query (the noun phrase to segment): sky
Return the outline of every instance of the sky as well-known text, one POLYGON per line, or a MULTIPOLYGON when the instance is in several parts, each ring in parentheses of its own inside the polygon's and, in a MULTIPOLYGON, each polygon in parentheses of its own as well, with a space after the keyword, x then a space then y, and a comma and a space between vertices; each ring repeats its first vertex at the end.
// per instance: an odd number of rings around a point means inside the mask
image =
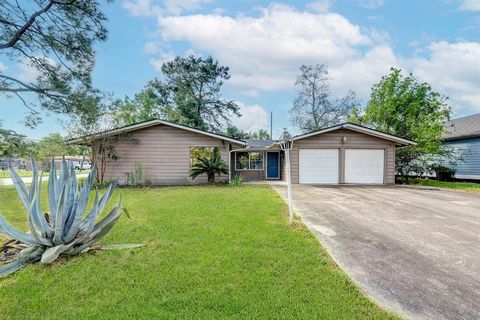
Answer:
MULTIPOLYGON (((225 84, 222 93, 225 98, 237 101, 243 117, 231 119, 234 124, 247 131, 270 128, 270 113, 273 112, 273 137, 279 136, 285 126, 293 133, 299 132, 291 123, 288 114, 296 94, 294 84, 300 65, 323 63, 328 65, 331 90, 334 97, 342 97, 351 89, 364 106, 368 100, 371 87, 393 67, 399 68, 432 85, 433 89, 447 96, 455 117, 480 112, 480 0, 356 0, 280 1, 276 2, 245 0, 228 1, 216 0, 117 0, 112 3, 101 3, 108 18, 107 27, 110 33, 107 41, 96 45, 97 59, 93 77, 95 86, 118 97, 130 96, 141 90, 150 79, 161 77, 160 66, 177 55, 182 56, 191 55, 212 56, 230 69, 231 77, 225 84)), ((42 124, 32 130, 22 124, 26 111, 18 101, 0 97, 0 117, 4 126, 36 139, 55 131, 68 134, 58 123, 58 114, 45 115, 42 124)), ((13 72, 22 79, 29 79, 36 74, 26 66, 13 63, 0 55, 0 72, 13 72)))

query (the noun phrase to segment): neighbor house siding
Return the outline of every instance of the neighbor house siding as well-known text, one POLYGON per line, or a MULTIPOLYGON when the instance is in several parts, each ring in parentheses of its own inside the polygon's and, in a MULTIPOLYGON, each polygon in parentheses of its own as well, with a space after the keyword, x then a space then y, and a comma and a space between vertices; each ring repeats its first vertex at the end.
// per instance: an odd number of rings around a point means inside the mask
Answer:
POLYGON ((291 156, 292 183, 299 183, 299 149, 334 148, 340 149, 339 159, 340 163, 339 172, 339 179, 340 183, 344 183, 344 150, 350 148, 381 149, 385 149, 385 184, 395 184, 395 160, 394 151, 395 147, 393 142, 354 131, 345 129, 325 133, 294 141, 291 156), (342 142, 343 137, 347 137, 347 142, 342 142))
MULTIPOLYGON (((126 183, 126 173, 134 171, 136 161, 142 164, 144 173, 144 177, 150 180, 155 184, 183 184, 202 183, 206 182, 206 176, 200 176, 193 180, 189 177, 190 173, 190 147, 210 147, 219 147, 222 159, 228 163, 229 143, 223 140, 192 132, 164 125, 155 126, 135 131, 130 134, 115 146, 115 153, 120 158, 116 161, 108 160, 105 176, 106 179, 119 179, 119 183, 126 183)), ((228 174, 216 178, 216 180, 228 180, 228 174)))
POLYGON ((458 161, 455 167, 455 178, 464 179, 480 179, 480 137, 475 137, 452 141, 447 141, 445 144, 454 148, 457 154, 463 158, 458 161))

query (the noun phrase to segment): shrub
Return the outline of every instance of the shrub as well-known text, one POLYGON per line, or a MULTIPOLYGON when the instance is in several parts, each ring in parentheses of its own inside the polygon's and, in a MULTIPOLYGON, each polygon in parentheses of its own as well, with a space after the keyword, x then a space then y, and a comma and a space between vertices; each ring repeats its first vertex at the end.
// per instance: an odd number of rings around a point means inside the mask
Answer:
POLYGON ((136 162, 134 171, 130 172, 128 176, 128 182, 130 186, 136 187, 142 185, 144 182, 144 177, 143 168, 140 162, 136 162))
POLYGON ((244 178, 242 175, 238 175, 238 174, 236 175, 231 179, 230 184, 233 186, 241 186, 243 184, 244 178))

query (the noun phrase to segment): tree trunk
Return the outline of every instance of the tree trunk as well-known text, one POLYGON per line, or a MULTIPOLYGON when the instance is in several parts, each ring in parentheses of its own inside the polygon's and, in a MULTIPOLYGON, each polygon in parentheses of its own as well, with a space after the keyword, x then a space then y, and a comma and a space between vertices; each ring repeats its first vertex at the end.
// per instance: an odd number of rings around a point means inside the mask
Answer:
POLYGON ((215 181, 215 177, 214 174, 209 174, 207 175, 208 177, 208 184, 213 185, 215 181))

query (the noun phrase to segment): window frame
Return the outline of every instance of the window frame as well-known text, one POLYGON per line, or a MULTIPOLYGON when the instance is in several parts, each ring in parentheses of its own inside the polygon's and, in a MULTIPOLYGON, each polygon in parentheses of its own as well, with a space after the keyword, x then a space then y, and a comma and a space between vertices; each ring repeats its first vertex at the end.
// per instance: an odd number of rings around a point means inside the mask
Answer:
POLYGON ((221 147, 213 145, 208 146, 200 146, 196 145, 198 146, 189 146, 189 162, 190 170, 194 164, 192 160, 191 153, 192 155, 192 149, 195 148, 211 148, 214 155, 215 151, 215 149, 216 147, 221 158, 222 156, 222 154, 221 147))
POLYGON ((236 152, 235 153, 235 171, 264 171, 265 169, 265 152, 263 151, 238 151, 236 152), (248 168, 246 169, 238 168, 237 165, 237 161, 238 153, 248 153, 248 168), (257 153, 261 154, 262 159, 261 160, 262 168, 260 169, 251 168, 251 153, 257 153))

